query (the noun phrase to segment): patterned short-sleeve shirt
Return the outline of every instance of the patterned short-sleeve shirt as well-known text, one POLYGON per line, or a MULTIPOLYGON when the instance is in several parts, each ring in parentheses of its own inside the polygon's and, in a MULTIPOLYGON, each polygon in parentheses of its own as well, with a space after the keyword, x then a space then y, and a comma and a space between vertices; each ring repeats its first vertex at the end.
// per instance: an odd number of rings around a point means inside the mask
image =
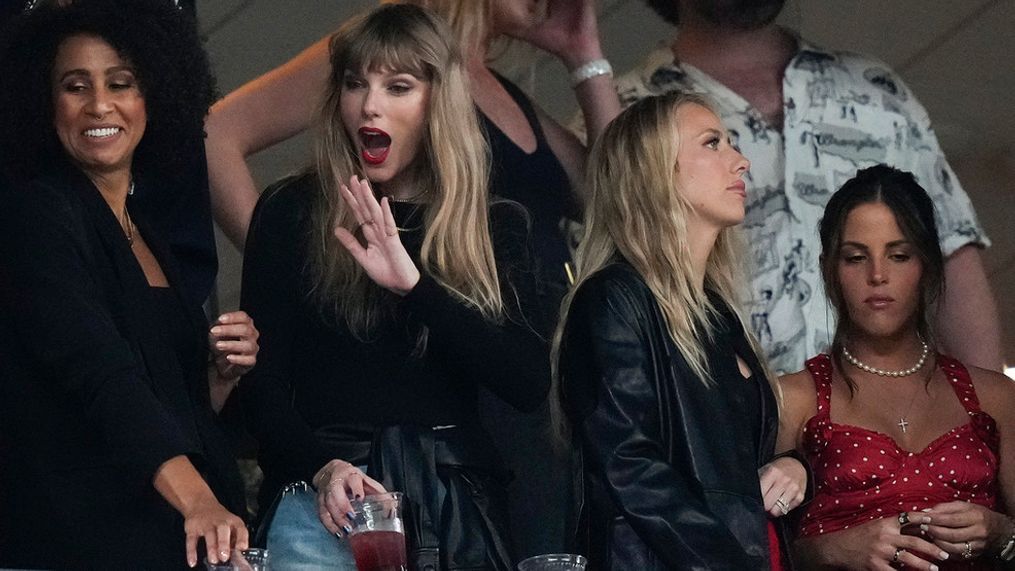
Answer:
POLYGON ((645 66, 616 80, 618 92, 624 107, 643 97, 679 91, 704 93, 713 101, 734 143, 752 163, 747 177, 748 199, 744 229, 753 259, 748 303, 750 324, 776 371, 799 371, 808 356, 826 351, 834 326, 834 313, 827 303, 820 277, 818 225, 829 196, 860 169, 881 162, 913 173, 935 202, 940 239, 946 256, 967 244, 990 245, 970 201, 944 157, 925 110, 898 76, 882 62, 850 53, 825 51, 800 42, 799 50, 785 70, 783 82, 784 124, 782 131, 770 125, 744 99, 714 79, 690 65, 675 62, 668 48, 651 54, 645 66))

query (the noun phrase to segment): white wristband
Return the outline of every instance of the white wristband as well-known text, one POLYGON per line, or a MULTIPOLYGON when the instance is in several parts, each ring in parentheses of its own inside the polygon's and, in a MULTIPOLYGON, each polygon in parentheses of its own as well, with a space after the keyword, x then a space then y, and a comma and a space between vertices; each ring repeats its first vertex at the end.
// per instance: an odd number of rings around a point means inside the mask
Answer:
POLYGON ((597 59, 585 63, 570 72, 571 84, 573 88, 587 80, 596 77, 604 75, 613 75, 613 69, 609 62, 605 59, 597 59))

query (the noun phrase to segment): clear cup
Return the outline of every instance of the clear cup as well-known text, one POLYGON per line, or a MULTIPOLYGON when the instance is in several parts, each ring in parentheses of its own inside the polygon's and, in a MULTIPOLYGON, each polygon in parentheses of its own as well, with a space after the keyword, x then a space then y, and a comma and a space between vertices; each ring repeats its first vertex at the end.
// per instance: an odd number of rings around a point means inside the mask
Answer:
POLYGON ((561 553, 540 555, 528 558, 517 564, 518 571, 585 571, 588 559, 580 555, 561 553))
POLYGON ((408 567, 404 529, 401 515, 403 496, 399 491, 366 496, 361 500, 352 502, 353 510, 352 530, 348 537, 349 544, 354 556, 358 571, 407 571, 408 567))
POLYGON ((267 549, 252 548, 244 550, 235 549, 231 552, 229 561, 216 564, 211 563, 205 558, 205 564, 207 571, 270 571, 269 560, 269 554, 267 549))

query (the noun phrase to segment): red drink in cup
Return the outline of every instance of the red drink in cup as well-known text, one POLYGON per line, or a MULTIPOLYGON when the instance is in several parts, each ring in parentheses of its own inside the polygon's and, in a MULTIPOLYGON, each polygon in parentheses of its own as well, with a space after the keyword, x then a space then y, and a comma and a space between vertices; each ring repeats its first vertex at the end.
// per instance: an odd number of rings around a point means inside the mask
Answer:
POLYGON ((349 537, 349 543, 354 555, 358 571, 406 571, 408 568, 407 564, 405 538, 404 534, 396 531, 368 531, 355 534, 349 537))
POLYGON ((401 517, 402 494, 398 492, 367 496, 361 501, 353 501, 354 515, 351 533, 348 540, 353 553, 358 571, 408 571, 405 537, 401 517))

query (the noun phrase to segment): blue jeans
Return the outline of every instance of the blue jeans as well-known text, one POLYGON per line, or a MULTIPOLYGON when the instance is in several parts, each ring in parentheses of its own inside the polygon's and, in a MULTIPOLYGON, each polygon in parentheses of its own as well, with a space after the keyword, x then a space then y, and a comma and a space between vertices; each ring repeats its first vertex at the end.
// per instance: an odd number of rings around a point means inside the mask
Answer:
POLYGON ((295 485, 287 488, 281 497, 267 534, 267 547, 270 554, 271 566, 274 571, 308 571, 321 570, 356 571, 354 557, 347 541, 339 538, 329 532, 320 521, 317 510, 316 493, 312 488, 295 485))

